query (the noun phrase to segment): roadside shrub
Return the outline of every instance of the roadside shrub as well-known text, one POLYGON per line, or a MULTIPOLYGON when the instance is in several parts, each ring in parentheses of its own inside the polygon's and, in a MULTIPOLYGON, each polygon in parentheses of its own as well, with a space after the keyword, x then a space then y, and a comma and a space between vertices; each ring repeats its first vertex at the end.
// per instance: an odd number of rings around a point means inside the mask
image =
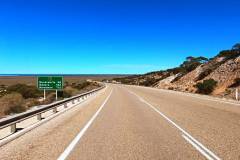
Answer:
POLYGON ((79 90, 83 89, 92 84, 91 83, 91 82, 84 81, 84 82, 78 84, 74 86, 73 87, 79 90))
POLYGON ((23 98, 21 94, 17 93, 10 93, 12 94, 8 94, 4 96, 0 99, 0 116, 9 115, 7 114, 15 113, 19 113, 25 111, 26 109, 22 104, 24 99, 23 98))
POLYGON ((240 86, 240 78, 237 78, 235 79, 233 84, 229 86, 231 88, 240 86))
POLYGON ((207 79, 209 80, 205 80, 202 82, 197 83, 195 87, 197 88, 197 93, 205 94, 209 94, 213 92, 214 89, 217 85, 217 81, 216 81, 213 79, 207 79))
POLYGON ((53 92, 49 94, 48 94, 44 102, 42 103, 45 104, 49 104, 55 101, 56 100, 56 96, 54 92, 53 92))
POLYGON ((23 107, 24 105, 27 109, 28 108, 42 104, 38 101, 39 100, 32 98, 28 98, 30 99, 25 99, 23 103, 23 107))
POLYGON ((152 78, 148 78, 146 79, 142 82, 140 82, 140 85, 145 86, 151 86, 160 80, 158 79, 152 78))
POLYGON ((18 84, 10 86, 7 89, 7 90, 9 93, 16 92, 21 94, 25 99, 30 98, 35 98, 40 97, 42 93, 38 89, 36 86, 30 86, 23 84, 18 84))
POLYGON ((207 69, 199 74, 199 75, 197 79, 198 80, 202 80, 203 79, 212 73, 214 69, 210 68, 207 69))
POLYGON ((78 94, 78 90, 69 86, 67 87, 63 90, 63 96, 64 98, 68 98, 72 96, 74 96, 78 94))

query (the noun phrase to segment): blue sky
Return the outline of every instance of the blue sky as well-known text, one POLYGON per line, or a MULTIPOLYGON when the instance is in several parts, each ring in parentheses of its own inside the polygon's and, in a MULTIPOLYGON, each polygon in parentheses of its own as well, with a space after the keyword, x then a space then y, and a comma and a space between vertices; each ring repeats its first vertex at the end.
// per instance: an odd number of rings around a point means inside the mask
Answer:
POLYGON ((0 74, 27 74, 25 73, 55 74, 61 73, 68 74, 122 74, 145 73, 151 71, 169 68, 177 66, 188 56, 202 56, 211 57, 217 54, 220 50, 231 48, 232 45, 240 41, 240 14, 239 10, 240 0, 140 0, 89 0, 85 1, 77 0, 8 0, 0 2, 0 74))

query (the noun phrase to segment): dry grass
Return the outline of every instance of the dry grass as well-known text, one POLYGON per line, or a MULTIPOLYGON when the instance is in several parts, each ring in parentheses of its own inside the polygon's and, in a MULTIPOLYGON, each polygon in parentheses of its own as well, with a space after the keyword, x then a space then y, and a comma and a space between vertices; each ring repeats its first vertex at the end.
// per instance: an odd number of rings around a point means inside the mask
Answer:
POLYGON ((68 86, 63 90, 64 94, 64 97, 69 97, 77 95, 79 92, 78 90, 70 86, 68 86))
MULTIPOLYGON (((41 101, 43 94, 36 88, 36 84, 33 84, 37 81, 37 77, 0 77, 0 84, 4 85, 1 90, 5 89, 8 91, 3 94, 2 93, 0 100, 0 118, 13 113, 18 113, 23 112, 30 108, 34 106, 45 104, 49 104, 55 101, 55 91, 47 91, 47 96, 45 101, 41 101)), ((68 84, 69 85, 66 85, 63 91, 59 91, 59 99, 67 98, 99 87, 98 83, 91 82, 87 82, 86 80, 91 78, 87 77, 81 77, 83 76, 76 77, 70 76, 72 77, 65 77, 65 83, 67 80, 68 84)), ((107 78, 105 77, 93 77, 90 79, 95 80, 100 80, 103 78, 107 78)))
POLYGON ((24 99, 21 94, 17 93, 11 93, 6 95, 1 98, 0 99, 0 117, 4 117, 2 116, 13 113, 17 113, 22 112, 26 110, 26 108, 22 105, 24 101, 24 99))

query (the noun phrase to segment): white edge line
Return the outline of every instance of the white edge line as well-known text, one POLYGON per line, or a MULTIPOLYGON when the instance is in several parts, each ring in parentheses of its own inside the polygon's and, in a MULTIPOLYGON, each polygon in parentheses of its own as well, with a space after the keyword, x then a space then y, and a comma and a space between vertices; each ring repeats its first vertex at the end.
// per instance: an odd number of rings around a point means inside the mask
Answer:
POLYGON ((187 132, 179 126, 165 115, 157 109, 152 105, 146 101, 144 99, 133 92, 132 91, 128 91, 140 99, 140 101, 141 101, 146 104, 150 107, 155 111, 158 113, 170 123, 178 129, 184 134, 197 144, 205 150, 206 152, 217 160, 222 160, 211 151, 198 141, 187 132))
POLYGON ((182 137, 189 143, 197 150, 209 160, 215 160, 207 154, 204 150, 197 145, 190 139, 185 135, 183 133, 182 137))
POLYGON ((113 91, 112 89, 109 95, 106 99, 101 106, 93 116, 87 123, 84 127, 73 140, 61 155, 59 156, 58 160, 65 160, 69 155, 80 140, 87 130, 91 125, 101 111, 109 99, 113 91))
POLYGON ((236 102, 229 102, 221 99, 217 100, 219 99, 216 99, 216 97, 200 97, 205 95, 201 95, 189 93, 179 91, 175 91, 164 89, 153 88, 140 86, 133 86, 133 87, 145 89, 152 90, 159 92, 166 92, 175 94, 179 94, 185 96, 196 98, 204 100, 212 101, 220 103, 224 103, 238 106, 240 105, 240 103, 236 102))

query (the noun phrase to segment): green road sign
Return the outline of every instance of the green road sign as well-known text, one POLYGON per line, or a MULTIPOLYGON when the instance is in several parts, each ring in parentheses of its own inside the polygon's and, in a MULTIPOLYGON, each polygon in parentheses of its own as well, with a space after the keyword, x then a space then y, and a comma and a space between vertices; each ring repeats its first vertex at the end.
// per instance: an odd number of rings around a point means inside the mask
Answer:
POLYGON ((45 77, 38 77, 38 88, 41 90, 62 90, 63 88, 63 77, 49 77, 43 76, 45 77))

